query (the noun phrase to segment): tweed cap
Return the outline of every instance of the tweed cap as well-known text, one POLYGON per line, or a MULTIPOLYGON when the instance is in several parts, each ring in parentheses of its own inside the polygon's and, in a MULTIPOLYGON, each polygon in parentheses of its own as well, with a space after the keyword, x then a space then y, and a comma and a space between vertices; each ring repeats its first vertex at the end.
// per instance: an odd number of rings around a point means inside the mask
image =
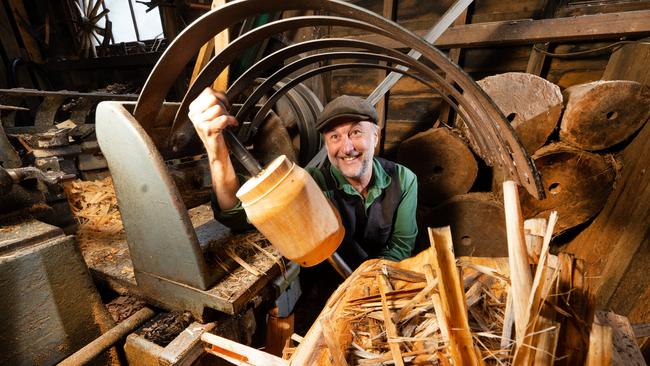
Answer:
POLYGON ((363 98, 354 96, 343 95, 336 98, 327 104, 321 113, 316 123, 316 129, 320 132, 326 132, 340 123, 352 121, 368 121, 373 123, 377 123, 378 117, 375 108, 363 98))

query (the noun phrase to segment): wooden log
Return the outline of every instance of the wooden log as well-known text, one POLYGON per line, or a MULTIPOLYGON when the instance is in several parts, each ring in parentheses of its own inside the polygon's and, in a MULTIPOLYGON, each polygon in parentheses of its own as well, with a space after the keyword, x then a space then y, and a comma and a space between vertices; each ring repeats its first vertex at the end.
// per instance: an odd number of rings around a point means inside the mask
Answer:
POLYGON ((450 351, 455 365, 481 365, 482 361, 474 346, 468 322, 468 314, 464 294, 456 267, 452 244, 451 231, 449 227, 435 229, 428 229, 431 244, 435 251, 434 262, 438 278, 438 288, 445 316, 448 324, 450 351))
POLYGON ((557 124, 563 107, 562 96, 559 87, 538 76, 526 73, 510 72, 484 78, 477 82, 496 104, 504 115, 511 123, 522 144, 530 155, 537 150, 542 147, 557 124))
POLYGON ((532 278, 528 260, 524 234, 523 221, 516 182, 512 181, 505 181, 503 185, 504 204, 510 271, 513 305, 515 317, 516 340, 517 344, 521 346, 528 322, 528 300, 531 294, 532 278))
POLYGON ((464 141, 452 130, 445 128, 437 128, 420 133, 402 142, 397 155, 397 161, 413 170, 418 177, 419 193, 420 202, 430 205, 435 205, 447 199, 456 195, 467 193, 476 179, 478 168, 476 160, 464 141))
POLYGON ((616 174, 613 159, 608 155, 603 156, 587 152, 562 144, 552 144, 540 149, 533 157, 536 166, 540 173, 546 196, 545 200, 538 200, 526 194, 521 194, 522 211, 525 218, 542 217, 547 217, 551 211, 557 211, 560 219, 554 234, 558 234, 583 223, 595 215, 601 210, 613 188, 616 174))
POLYGON ((453 197, 433 209, 428 210, 423 207, 419 210, 418 221, 421 227, 436 227, 451 226, 454 250, 456 256, 501 257, 506 257, 508 253, 507 248, 503 206, 495 200, 492 194, 479 192, 477 193, 470 193, 453 197))
POLYGON ((640 128, 650 117, 650 89, 634 81, 615 80, 617 81, 599 81, 570 87, 564 91, 566 106, 560 127, 560 140, 586 150, 600 150, 608 148, 624 141, 640 128))

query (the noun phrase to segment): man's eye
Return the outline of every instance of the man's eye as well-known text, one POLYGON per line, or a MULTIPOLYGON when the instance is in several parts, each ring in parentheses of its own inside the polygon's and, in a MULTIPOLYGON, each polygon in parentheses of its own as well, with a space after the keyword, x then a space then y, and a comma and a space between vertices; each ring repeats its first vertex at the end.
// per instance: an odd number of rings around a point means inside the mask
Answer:
POLYGON ((332 134, 334 135, 330 135, 328 139, 331 141, 336 141, 339 137, 338 135, 332 134))
POLYGON ((352 130, 350 134, 352 136, 358 136, 362 134, 362 131, 360 130, 352 130))

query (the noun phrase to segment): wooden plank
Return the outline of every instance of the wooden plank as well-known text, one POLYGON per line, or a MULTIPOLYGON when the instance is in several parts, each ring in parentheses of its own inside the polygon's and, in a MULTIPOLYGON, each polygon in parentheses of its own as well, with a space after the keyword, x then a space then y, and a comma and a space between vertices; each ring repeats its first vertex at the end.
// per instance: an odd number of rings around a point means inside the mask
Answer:
POLYGON ((589 339, 589 349, 585 366, 608 366, 612 364, 612 350, 613 346, 612 342, 612 329, 610 326, 593 323, 589 339))
POLYGON ((278 357, 253 348, 210 333, 202 333, 201 340, 209 344, 206 351, 234 364, 243 365, 266 366, 289 366, 289 361, 282 359, 278 357))
MULTIPOLYGON (((391 90, 390 89, 383 95, 381 97, 375 106, 379 119, 376 124, 379 126, 380 136, 379 135, 380 142, 375 149, 375 153, 378 155, 383 153, 386 134, 385 128, 386 124, 388 102, 391 90)), ((396 2, 393 0, 383 0, 383 17, 394 21, 396 20, 397 12, 396 2)), ((379 83, 386 78, 388 74, 388 70, 377 70, 379 83)), ((386 65, 386 62, 380 62, 379 65, 386 65)))
MULTIPOLYGON (((650 233, 648 229, 650 225, 650 174, 645 173, 650 169, 650 162, 647 158, 650 154, 650 124, 646 124, 630 144, 626 147, 621 156, 622 164, 621 175, 614 190, 610 195, 603 209, 590 225, 584 230, 568 245, 566 251, 586 260, 588 276, 593 279, 597 305, 606 307, 619 286, 638 286, 639 284, 621 282, 628 268, 633 261, 647 261, 650 257, 650 233)), ((621 291, 624 302, 637 304, 634 299, 639 297, 644 291, 621 291)), ((647 275, 642 275, 644 286, 648 289, 650 282, 647 275)), ((645 319, 634 319, 633 321, 646 321, 650 316, 646 310, 645 319)))
POLYGON ((602 76, 602 80, 631 80, 636 81, 644 85, 650 85, 650 68, 647 67, 650 63, 650 38, 644 38, 638 43, 627 44, 613 52, 602 76))
POLYGON ((482 360, 478 355, 473 343, 468 321, 468 317, 465 297, 456 266, 450 227, 428 229, 430 241, 435 253, 434 264, 438 279, 438 288, 445 317, 449 327, 449 341, 452 357, 455 365, 482 365, 482 360))
MULTIPOLYGON (((435 128, 441 123, 449 125, 452 121, 452 118, 454 118, 455 114, 451 112, 451 107, 448 103, 444 103, 440 110, 438 119, 434 125, 435 128)), ((451 48, 448 53, 448 58, 455 63, 461 65, 459 64, 461 53, 461 48, 451 48)), ((465 9, 454 22, 452 26, 462 25, 466 24, 467 18, 467 9, 465 9)), ((452 78, 448 75, 445 76, 446 81, 451 82, 452 78)))
MULTIPOLYGON (((433 44, 438 48, 455 48, 483 47, 493 45, 528 44, 544 42, 561 42, 583 40, 610 39, 617 39, 628 36, 637 36, 650 34, 650 9, 626 12, 540 20, 521 20, 471 24, 451 27, 433 44)), ((403 45, 393 40, 386 40, 383 36, 371 35, 362 35, 354 38, 394 48, 403 48, 403 45)), ((422 36, 427 32, 423 29, 416 29, 415 33, 422 36)))
POLYGON ((525 334, 528 321, 528 300, 531 294, 532 278, 530 268, 528 265, 528 259, 524 233, 523 222, 517 187, 515 181, 505 181, 503 184, 503 195, 506 225, 506 229, 509 257, 513 303, 513 308, 515 316, 516 340, 520 346, 525 334))
POLYGON ((0 3, 0 43, 5 52, 7 57, 10 61, 16 58, 21 56, 20 47, 16 40, 17 38, 13 31, 9 18, 2 3, 0 3))
POLYGON ((32 62, 39 63, 43 63, 43 59, 41 55, 40 50, 36 41, 29 32, 27 28, 30 27, 28 15, 22 0, 9 0, 9 3, 14 16, 14 19, 18 27, 20 35, 29 58, 32 62))
POLYGON ((600 324, 606 325, 611 327, 613 332, 613 365, 635 365, 642 366, 646 365, 642 354, 636 342, 634 330, 625 316, 618 315, 611 311, 597 311, 595 317, 600 324))

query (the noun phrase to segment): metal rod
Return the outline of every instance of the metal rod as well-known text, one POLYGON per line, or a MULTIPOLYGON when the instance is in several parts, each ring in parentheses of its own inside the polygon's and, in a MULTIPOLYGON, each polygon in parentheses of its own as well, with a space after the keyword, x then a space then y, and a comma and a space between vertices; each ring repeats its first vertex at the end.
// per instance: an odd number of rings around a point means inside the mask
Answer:
POLYGON ((223 131, 224 137, 231 153, 244 167, 252 176, 254 176, 260 173, 262 169, 260 165, 252 155, 248 151, 230 129, 224 129, 223 131))
POLYGON ((99 355, 111 347, 117 342, 133 331, 147 320, 153 317, 156 313, 149 308, 145 307, 140 310, 128 318, 76 352, 57 365, 62 366, 74 366, 87 364, 99 355))
POLYGON ((342 259, 338 253, 334 252, 331 256, 326 259, 333 267, 343 278, 343 279, 347 279, 351 275, 352 271, 348 264, 342 259))

